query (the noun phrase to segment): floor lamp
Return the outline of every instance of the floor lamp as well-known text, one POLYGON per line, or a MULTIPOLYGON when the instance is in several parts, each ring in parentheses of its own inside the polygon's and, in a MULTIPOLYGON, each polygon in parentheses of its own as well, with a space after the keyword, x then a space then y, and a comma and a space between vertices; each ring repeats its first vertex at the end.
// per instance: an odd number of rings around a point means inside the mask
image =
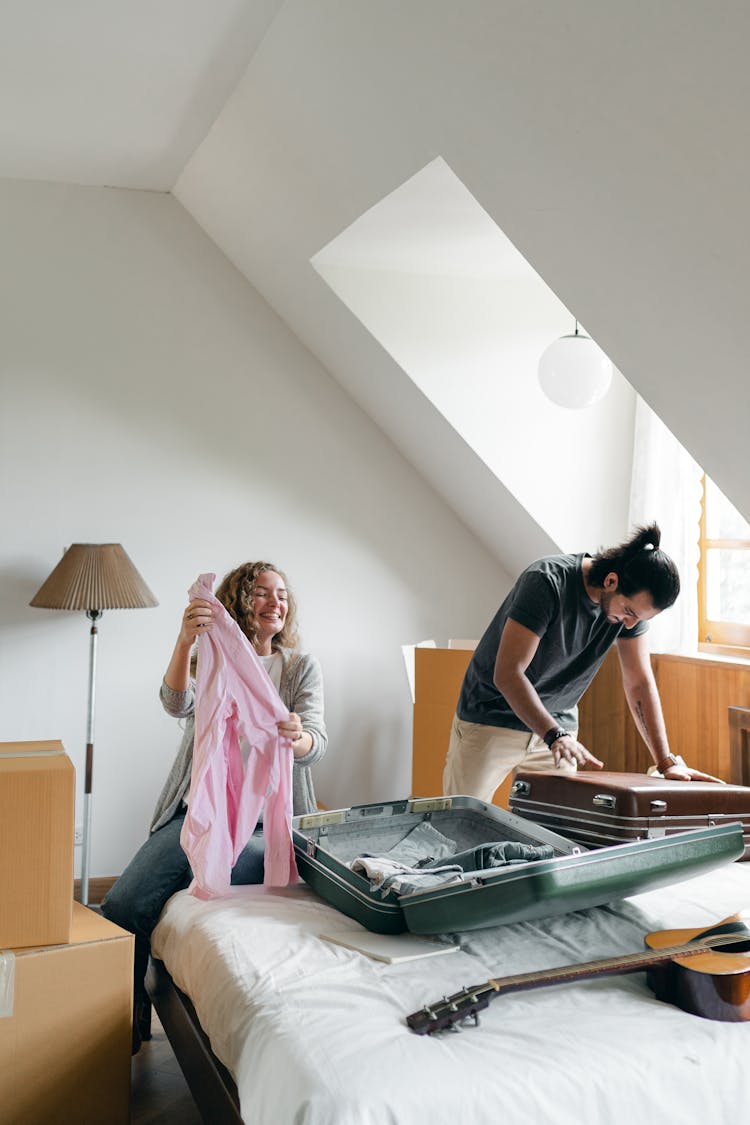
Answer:
POLYGON ((31 607, 85 612, 91 623, 90 634, 85 778, 84 792, 81 880, 81 902, 88 906, 94 739, 95 677, 96 671, 97 622, 105 609, 138 608, 152 607, 159 604, 120 544, 73 544, 65 551, 61 560, 29 603, 31 607))

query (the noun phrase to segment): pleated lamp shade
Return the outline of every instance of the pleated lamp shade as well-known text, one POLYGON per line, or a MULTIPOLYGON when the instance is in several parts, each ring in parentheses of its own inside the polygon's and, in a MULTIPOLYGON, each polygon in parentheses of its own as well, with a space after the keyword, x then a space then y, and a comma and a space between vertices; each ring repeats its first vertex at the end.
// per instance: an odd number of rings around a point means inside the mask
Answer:
POLYGON ((65 552, 61 560, 28 604, 33 607, 67 610, 101 611, 111 609, 152 607, 159 604, 123 548, 120 544, 72 544, 65 552))

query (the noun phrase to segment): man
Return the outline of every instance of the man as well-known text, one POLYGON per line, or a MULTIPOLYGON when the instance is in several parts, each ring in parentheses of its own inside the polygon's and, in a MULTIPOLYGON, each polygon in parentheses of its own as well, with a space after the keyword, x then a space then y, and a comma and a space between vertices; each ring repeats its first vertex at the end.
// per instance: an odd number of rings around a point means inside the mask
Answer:
POLYGON ((477 646, 464 679, 454 720, 443 778, 443 792, 471 795, 491 803, 496 789, 512 769, 601 768, 604 764, 577 740, 578 703, 612 645, 616 643, 625 694, 632 716, 658 771, 669 780, 719 780, 687 766, 682 758, 670 752, 659 696, 650 663, 647 639, 648 621, 673 604, 679 593, 679 576, 674 563, 660 548, 660 528, 655 524, 640 529, 625 543, 592 556, 587 554, 551 556, 532 563, 520 576, 477 646))

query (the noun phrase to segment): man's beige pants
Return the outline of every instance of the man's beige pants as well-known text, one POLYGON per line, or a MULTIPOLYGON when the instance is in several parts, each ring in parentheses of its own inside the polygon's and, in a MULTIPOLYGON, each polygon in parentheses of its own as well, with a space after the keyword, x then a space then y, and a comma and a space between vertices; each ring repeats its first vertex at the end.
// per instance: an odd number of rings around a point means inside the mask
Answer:
MULTIPOLYGON (((491 804, 496 790, 511 771, 521 766, 524 770, 550 770, 556 768, 553 755, 541 738, 529 732, 462 721, 455 714, 452 725, 448 753, 443 775, 443 791, 444 795, 459 794, 472 796, 491 804)), ((575 764, 563 760, 558 769, 574 773, 575 764)))

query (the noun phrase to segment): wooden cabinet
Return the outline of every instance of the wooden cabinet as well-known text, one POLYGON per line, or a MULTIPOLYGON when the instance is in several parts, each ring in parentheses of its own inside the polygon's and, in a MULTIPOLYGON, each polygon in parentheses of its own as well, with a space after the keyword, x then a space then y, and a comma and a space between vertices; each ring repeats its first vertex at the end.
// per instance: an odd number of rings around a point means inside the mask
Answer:
MULTIPOLYGON (((683 756, 690 765, 727 780, 737 781, 730 754, 730 708, 750 709, 750 664, 697 657, 687 657, 670 654, 653 654, 652 664, 662 703, 671 750, 683 756)), ((604 761, 606 769, 644 772, 651 764, 651 760, 629 713, 621 683, 617 654, 613 648, 580 703, 580 740, 604 761)))

